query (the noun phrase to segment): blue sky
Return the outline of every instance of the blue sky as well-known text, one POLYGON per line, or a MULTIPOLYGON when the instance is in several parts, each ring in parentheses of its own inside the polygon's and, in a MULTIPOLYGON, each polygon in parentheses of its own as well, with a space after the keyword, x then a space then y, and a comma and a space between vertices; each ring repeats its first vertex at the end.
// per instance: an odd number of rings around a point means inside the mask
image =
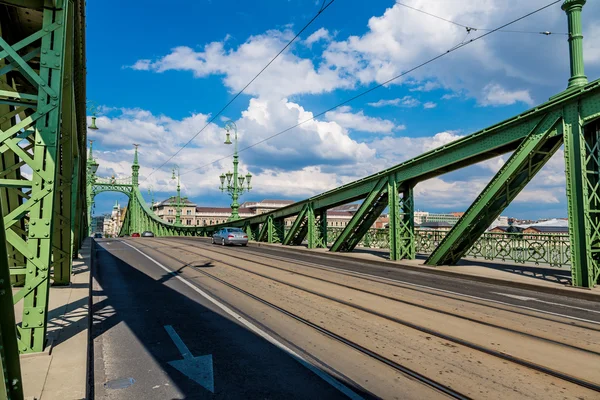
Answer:
MULTIPOLYGON (((224 143, 224 119, 237 121, 242 148, 295 124, 479 34, 411 10, 392 0, 336 0, 282 56, 275 61, 224 113, 163 169, 154 171, 205 125, 206 121, 240 90, 320 8, 320 0, 202 1, 175 1, 166 8, 163 1, 87 2, 88 98, 100 106, 97 131, 90 133, 102 175, 129 175, 134 143, 140 143, 142 188, 153 187, 159 200, 173 193, 176 185, 170 178, 172 164, 181 166, 183 192, 199 205, 229 205, 229 199, 218 191, 218 175, 231 167, 231 158, 190 172, 232 152, 224 143)), ((391 84, 287 133, 240 154, 242 171, 254 174, 254 189, 241 200, 280 198, 299 200, 384 169, 438 146, 522 112, 565 88, 568 77, 566 30, 566 17, 557 5, 510 27, 514 30, 557 32, 553 35, 499 32, 465 47, 391 84)), ((419 184, 416 189, 416 208, 432 211, 464 211, 508 156, 503 157, 419 184)), ((408 0, 401 2, 468 26, 491 29, 548 3, 544 1, 508 1, 408 0)), ((504 214, 525 218, 565 216, 564 165, 561 151, 504 214)), ((600 5, 588 3, 584 9, 586 72, 591 81, 600 75, 600 5)), ((108 212, 119 195, 101 194, 96 198, 96 213, 108 212)))

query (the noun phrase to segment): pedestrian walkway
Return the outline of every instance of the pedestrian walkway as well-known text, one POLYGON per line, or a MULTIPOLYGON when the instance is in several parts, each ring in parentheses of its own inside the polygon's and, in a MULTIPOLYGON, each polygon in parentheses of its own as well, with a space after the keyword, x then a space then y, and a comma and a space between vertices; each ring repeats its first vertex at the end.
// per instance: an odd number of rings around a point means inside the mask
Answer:
MULTIPOLYGON (((26 399, 60 400, 73 400, 86 398, 88 350, 88 338, 90 282, 90 267, 91 239, 86 239, 77 259, 73 261, 72 279, 70 286, 51 287, 49 296, 48 319, 48 344, 44 353, 21 355, 21 367, 23 378, 24 393, 26 399)), ((17 322, 20 323, 22 312, 20 308, 24 302, 20 302, 15 309, 17 322)))

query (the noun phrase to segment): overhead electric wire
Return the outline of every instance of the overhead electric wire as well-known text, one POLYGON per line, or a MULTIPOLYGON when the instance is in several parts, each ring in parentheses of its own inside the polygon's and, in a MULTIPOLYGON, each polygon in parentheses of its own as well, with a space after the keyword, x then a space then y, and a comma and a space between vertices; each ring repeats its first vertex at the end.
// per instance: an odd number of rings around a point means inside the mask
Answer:
POLYGON ((513 30, 507 30, 499 29, 501 30, 481 28, 477 28, 470 26, 465 25, 449 19, 433 14, 418 8, 413 7, 403 3, 397 2, 396 4, 432 17, 466 29, 467 31, 467 35, 472 31, 494 31, 512 33, 521 33, 534 34, 553 35, 551 34, 560 35, 568 35, 568 33, 559 32, 561 33, 546 31, 535 31, 513 30))
MULTIPOLYGON (((504 28, 531 16, 552 6, 564 0, 556 0, 548 4, 509 22, 502 25, 466 42, 464 42, 416 66, 393 77, 346 100, 332 107, 294 125, 268 137, 243 148, 238 150, 238 153, 252 148, 256 146, 281 135, 287 132, 330 112, 359 98, 404 76, 437 60, 459 49, 496 32, 504 28)), ((230 158, 234 154, 230 154, 196 168, 191 169, 182 173, 184 175, 204 168, 223 160, 230 158)))
POLYGON ((162 168, 181 152, 186 147, 201 133, 229 107, 257 78, 280 56, 302 33, 336 0, 331 0, 325 5, 326 0, 323 0, 323 2, 320 9, 314 17, 306 23, 302 29, 265 65, 241 90, 206 123, 204 127, 195 134, 176 152, 157 168, 153 169, 144 181, 148 179, 154 173, 162 168))

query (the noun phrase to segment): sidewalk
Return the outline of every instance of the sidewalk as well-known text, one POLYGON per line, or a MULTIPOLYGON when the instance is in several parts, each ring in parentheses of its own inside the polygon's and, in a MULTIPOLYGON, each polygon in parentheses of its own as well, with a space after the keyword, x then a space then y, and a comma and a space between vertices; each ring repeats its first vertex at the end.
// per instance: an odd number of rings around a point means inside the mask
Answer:
MULTIPOLYGON (((84 243, 78 258, 73 261, 73 272, 71 285, 60 287, 51 287, 49 296, 48 319, 48 334, 49 344, 44 353, 21 355, 21 366, 24 390, 26 399, 58 400, 77 400, 86 398, 86 389, 88 353, 88 338, 90 282, 90 265, 91 239, 87 238, 84 243)), ((22 315, 22 301, 15 309, 18 324, 22 315)))
POLYGON ((425 257, 421 256, 414 260, 390 261, 388 249, 356 248, 352 253, 344 253, 330 252, 326 249, 309 249, 303 246, 283 246, 279 244, 272 244, 261 242, 250 242, 259 247, 270 247, 304 253, 315 253, 327 257, 348 258, 355 262, 363 260, 383 265, 460 278, 470 279, 493 284, 499 284, 507 286, 517 287, 590 300, 600 301, 600 286, 592 289, 575 288, 570 285, 570 269, 530 264, 518 264, 506 262, 471 258, 463 259, 457 266, 447 266, 433 267, 424 265, 425 257))

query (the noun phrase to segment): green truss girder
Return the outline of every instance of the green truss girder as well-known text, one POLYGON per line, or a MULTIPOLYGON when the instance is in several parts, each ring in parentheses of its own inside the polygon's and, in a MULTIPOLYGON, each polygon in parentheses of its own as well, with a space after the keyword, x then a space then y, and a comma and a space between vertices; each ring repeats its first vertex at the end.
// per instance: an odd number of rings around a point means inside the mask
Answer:
POLYGON ((387 191, 388 195, 389 219, 389 236, 390 260, 414 259, 416 254, 414 223, 414 210, 413 187, 411 184, 404 184, 402 189, 394 179, 389 178, 387 191))
POLYGON ((357 245, 376 219, 379 217, 387 205, 387 178, 380 178, 374 187, 365 199, 355 214, 330 248, 330 251, 337 252, 348 252, 353 250, 357 245))
POLYGON ((310 203, 307 208, 306 217, 306 221, 307 233, 306 231, 307 244, 309 249, 322 248, 327 248, 327 210, 320 210, 316 212, 310 203))
MULTIPOLYGON (((23 399, 23 391, 21 373, 19 359, 19 350, 17 344, 17 336, 14 311, 10 278, 10 266, 8 260, 7 246, 0 246, 0 398, 5 399, 23 399)), ((5 233, 2 220, 0 220, 0 243, 5 243, 5 233)))
POLYGON ((427 265, 452 265, 457 263, 468 251, 491 224, 536 175, 555 153, 562 144, 562 123, 560 113, 554 112, 546 116, 530 133, 460 219, 442 241, 426 261, 427 265))
POLYGON ((295 245, 299 245, 303 240, 306 235, 307 231, 306 223, 307 223, 305 218, 307 211, 309 205, 307 204, 298 215, 295 220, 290 229, 285 236, 282 245, 288 245, 292 244, 295 245))
POLYGON ((600 100, 598 100, 596 114, 588 116, 582 115, 584 110, 579 103, 571 104, 565 108, 564 139, 566 168, 569 227, 571 242, 572 281, 574 286, 593 287, 599 282, 600 276, 600 201, 599 196, 600 148, 600 100))

